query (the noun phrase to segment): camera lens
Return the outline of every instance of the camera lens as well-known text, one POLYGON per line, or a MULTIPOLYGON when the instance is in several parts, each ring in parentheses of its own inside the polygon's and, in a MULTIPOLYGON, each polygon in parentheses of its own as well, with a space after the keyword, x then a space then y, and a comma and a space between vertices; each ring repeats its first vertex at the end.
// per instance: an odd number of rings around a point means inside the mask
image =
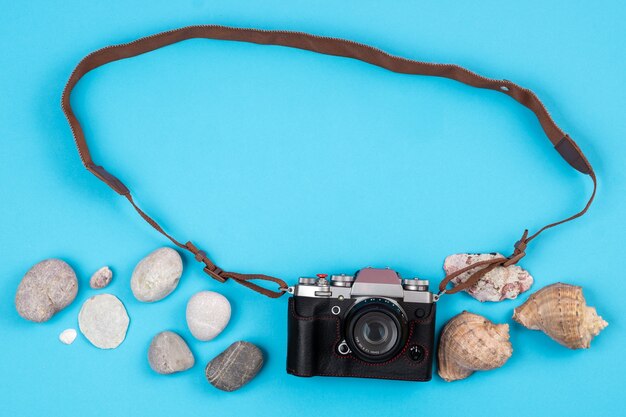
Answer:
POLYGON ((406 342, 407 334, 407 321, 403 311, 396 303, 384 298, 370 298, 357 303, 349 312, 346 321, 346 340, 354 354, 361 359, 370 362, 380 362, 390 359, 400 351, 406 342))
POLYGON ((385 313, 377 312, 371 312, 365 314, 356 322, 354 330, 354 339, 361 349, 371 355, 381 355, 387 353, 396 344, 398 337, 398 330, 396 325, 392 318, 385 313))

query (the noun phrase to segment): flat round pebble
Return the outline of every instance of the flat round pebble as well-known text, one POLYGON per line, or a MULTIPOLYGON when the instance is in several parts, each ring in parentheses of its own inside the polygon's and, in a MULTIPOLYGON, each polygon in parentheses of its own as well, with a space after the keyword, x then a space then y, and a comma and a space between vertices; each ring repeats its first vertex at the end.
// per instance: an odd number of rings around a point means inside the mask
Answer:
POLYGON ((98 270, 91 276, 90 281, 90 287, 94 289, 100 289, 104 288, 109 285, 112 279, 113 274, 111 270, 108 266, 104 266, 98 270))
POLYGON ((183 270, 182 260, 178 252, 168 247, 164 247, 156 250, 140 261, 135 268, 131 277, 131 288, 134 295, 139 301, 148 302, 152 302, 160 300, 169 295, 178 285, 183 270))
POLYGON ((205 369, 205 374, 209 383, 221 390, 229 392, 234 391, 240 388, 251 380, 257 375, 263 364, 263 355, 260 349, 256 346, 248 342, 243 341, 239 341, 234 343, 219 355, 208 363, 205 369))
POLYGON ((82 334, 95 346, 102 349, 112 349, 117 347, 122 343, 125 338, 129 323, 129 318, 125 308, 121 301, 113 295, 109 294, 100 294, 86 300, 81 309, 78 316, 79 328, 82 334))
POLYGON ((25 319, 36 322, 46 322, 55 314, 67 306, 75 299, 78 289, 78 282, 74 270, 64 261, 57 259, 49 259, 38 263, 31 268, 22 279, 18 287, 15 298, 15 304, 18 314, 25 319))
POLYGON ((203 291, 192 296, 187 305, 186 312, 186 319, 189 329, 194 337, 199 340, 204 341, 211 340, 221 333, 227 325, 231 316, 231 307, 229 301, 222 295, 216 292, 208 291, 203 291))
POLYGON ((195 361, 194 357, 187 344, 181 336, 176 333, 169 331, 164 331, 156 335, 151 341, 148 352, 148 359, 150 367, 156 372, 160 374, 170 374, 187 370, 194 366, 195 361))
POLYGON ((70 328, 61 332, 59 336, 59 340, 64 344, 69 345, 73 343, 76 338, 77 334, 76 330, 72 328, 70 328))

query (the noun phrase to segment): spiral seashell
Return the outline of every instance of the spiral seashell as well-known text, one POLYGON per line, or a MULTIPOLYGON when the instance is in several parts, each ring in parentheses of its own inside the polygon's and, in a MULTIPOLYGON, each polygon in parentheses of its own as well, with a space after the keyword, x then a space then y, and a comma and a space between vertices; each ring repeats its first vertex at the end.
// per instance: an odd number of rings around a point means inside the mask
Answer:
POLYGON ((445 326, 440 337, 438 352, 438 375, 448 382, 466 378, 475 371, 495 369, 505 364, 512 354, 512 346, 509 340, 509 324, 495 324, 482 316, 465 311, 450 320, 445 326))
POLYGON ((514 309, 513 319, 529 329, 540 330, 559 343, 571 349, 589 348, 591 340, 609 324, 596 313, 596 308, 587 306, 581 287, 562 283, 556 283, 543 288, 531 295, 527 301, 520 306, 514 309))

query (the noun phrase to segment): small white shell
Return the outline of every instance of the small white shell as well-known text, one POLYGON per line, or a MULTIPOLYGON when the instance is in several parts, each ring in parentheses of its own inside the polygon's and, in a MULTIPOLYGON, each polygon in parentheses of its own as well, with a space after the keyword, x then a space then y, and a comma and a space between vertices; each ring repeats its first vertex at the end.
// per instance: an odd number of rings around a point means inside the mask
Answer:
POLYGON ((72 328, 68 328, 60 333, 59 338, 60 341, 64 344, 69 345, 73 343, 76 338, 77 334, 76 330, 72 328))

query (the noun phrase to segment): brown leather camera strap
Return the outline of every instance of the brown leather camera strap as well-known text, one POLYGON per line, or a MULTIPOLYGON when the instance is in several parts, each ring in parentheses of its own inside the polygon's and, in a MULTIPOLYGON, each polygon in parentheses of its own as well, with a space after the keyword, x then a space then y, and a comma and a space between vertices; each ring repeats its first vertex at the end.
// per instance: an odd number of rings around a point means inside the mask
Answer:
POLYGON ((92 160, 82 128, 71 106, 70 98, 73 88, 86 73, 107 63, 136 56, 162 47, 193 38, 202 38, 246 42, 269 45, 277 45, 302 49, 324 54, 357 59, 397 73, 434 76, 449 78, 474 87, 498 91, 511 97, 529 109, 535 114, 545 133, 558 152, 572 167, 592 178, 594 191, 583 210, 572 216, 544 227, 529 237, 527 230, 517 243, 512 256, 476 263, 445 277, 440 286, 440 293, 454 293, 471 286, 489 271, 499 265, 508 266, 516 263, 524 256, 527 244, 545 230, 581 216, 587 211, 594 198, 596 190, 596 177, 590 164, 575 142, 556 125, 543 104, 533 92, 507 80, 499 80, 487 78, 457 65, 422 62, 391 55, 374 47, 343 39, 319 36, 298 32, 238 28, 213 25, 199 25, 180 28, 145 37, 123 44, 108 46, 91 53, 81 60, 72 73, 64 89, 62 97, 62 107, 71 128, 81 160, 87 169, 119 194, 127 198, 136 210, 149 224, 179 247, 192 253, 196 260, 205 264, 204 271, 214 279, 223 282, 230 278, 243 285, 269 297, 279 297, 286 291, 287 285, 282 279, 260 274, 244 274, 223 271, 212 262, 205 253, 190 242, 183 244, 168 234, 135 203, 128 188, 117 178, 92 160), (460 274, 472 270, 476 270, 468 280, 446 291, 449 281, 460 274), (270 281, 279 285, 279 291, 268 290, 252 281, 256 280, 270 281))

